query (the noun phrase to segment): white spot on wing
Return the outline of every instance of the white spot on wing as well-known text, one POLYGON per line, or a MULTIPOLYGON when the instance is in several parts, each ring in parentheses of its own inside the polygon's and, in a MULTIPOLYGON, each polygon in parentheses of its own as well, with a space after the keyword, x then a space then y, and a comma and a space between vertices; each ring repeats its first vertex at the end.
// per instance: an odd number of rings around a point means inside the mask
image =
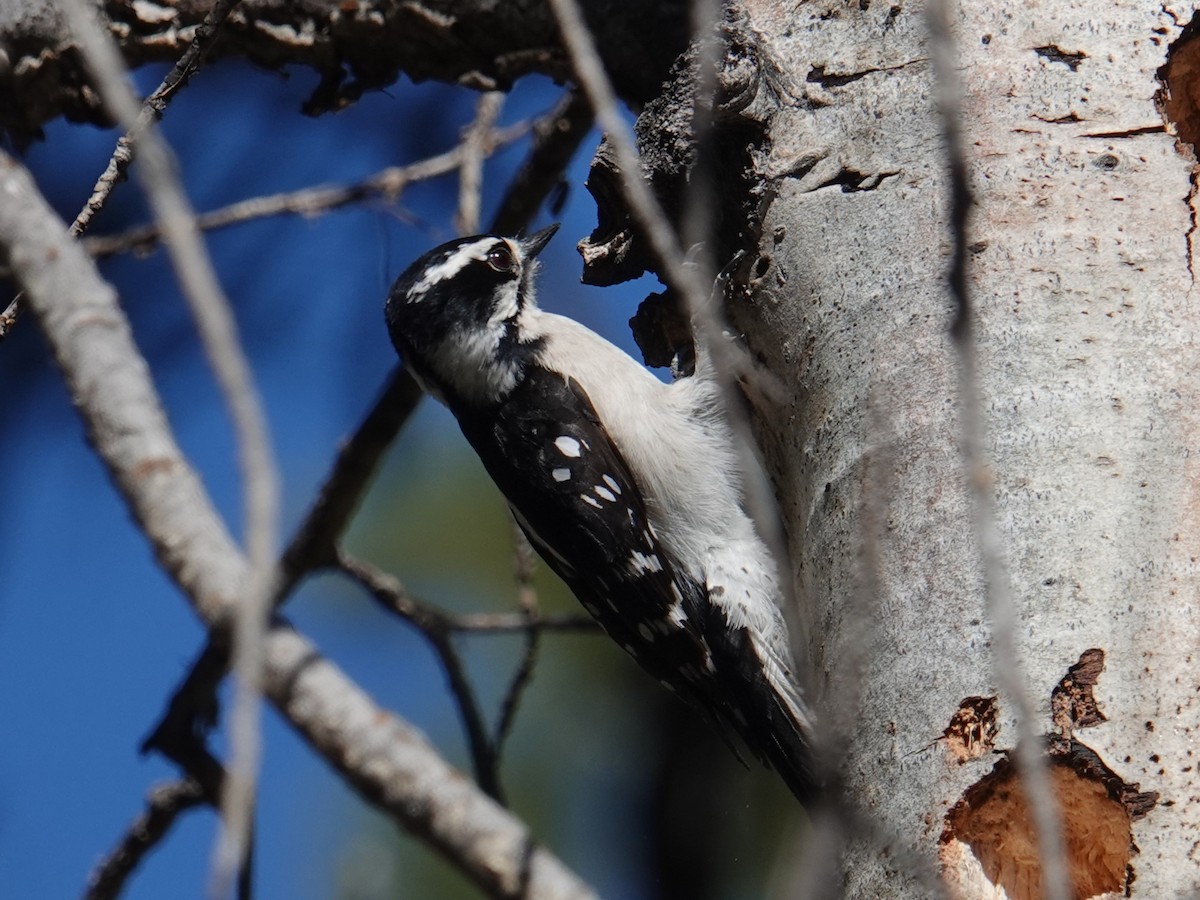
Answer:
POLYGON ((571 472, 569 468, 554 468, 551 473, 553 478, 556 482, 562 482, 570 479, 571 476, 571 472))
POLYGON ((615 502, 616 498, 614 494, 604 487, 598 486, 594 486, 595 493, 603 499, 609 502, 615 502))
POLYGON ((652 642, 654 639, 654 634, 646 623, 639 623, 638 627, 638 631, 642 638, 648 642, 652 642))
POLYGON ((580 443, 577 439, 564 435, 557 438, 554 443, 559 452, 565 456, 571 458, 578 458, 580 455, 580 443))
POLYGON ((580 497, 586 503, 598 509, 602 508, 600 502, 590 495, 585 494, 581 494, 580 497))
POLYGON ((602 477, 604 481, 612 491, 619 495, 622 493, 621 489, 617 481, 611 476, 605 473, 602 477))
POLYGON ((626 644, 622 647, 628 654, 636 659, 637 657, 637 652, 635 648, 632 644, 626 644))
POLYGON ((661 561, 657 554, 652 553, 647 555, 635 550, 631 554, 629 560, 630 566, 635 573, 642 574, 650 572, 658 572, 663 570, 663 566, 661 561))

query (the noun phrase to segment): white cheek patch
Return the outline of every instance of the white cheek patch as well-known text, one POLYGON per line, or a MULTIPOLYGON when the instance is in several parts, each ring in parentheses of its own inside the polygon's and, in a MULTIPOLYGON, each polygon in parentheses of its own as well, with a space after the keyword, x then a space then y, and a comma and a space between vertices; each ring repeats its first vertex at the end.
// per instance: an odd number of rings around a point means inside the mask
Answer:
POLYGON ((488 320, 488 324, 494 326, 505 323, 515 318, 520 311, 518 299, 519 295, 519 285, 517 281, 511 281, 501 286, 500 291, 496 298, 496 306, 488 320))

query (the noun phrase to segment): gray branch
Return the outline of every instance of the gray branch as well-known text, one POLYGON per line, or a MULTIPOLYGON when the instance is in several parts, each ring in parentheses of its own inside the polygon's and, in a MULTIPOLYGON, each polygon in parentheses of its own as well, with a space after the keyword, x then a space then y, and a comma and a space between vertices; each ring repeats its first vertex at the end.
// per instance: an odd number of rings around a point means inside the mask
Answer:
MULTIPOLYGON (((24 168, 5 153, 0 153, 0 262, 8 262, 51 349, 97 451, 162 565, 209 628, 225 628, 247 578, 248 564, 216 512, 199 479, 175 441, 144 360, 137 349, 113 288, 100 278, 91 260, 52 212, 24 168)), ((283 624, 273 626, 265 641, 264 693, 296 729, 368 801, 443 854, 492 897, 587 898, 595 894, 552 855, 534 843, 525 825, 481 793, 466 777, 449 766, 421 734, 393 714, 384 711, 308 641, 283 624)))
MULTIPOLYGON (((367 91, 391 85, 402 72, 416 81, 433 79, 488 90, 505 88, 522 75, 540 73, 562 81, 570 76, 570 67, 559 43, 553 18, 544 2, 495 3, 484 0, 359 0, 350 6, 338 0, 243 0, 231 15, 211 55, 244 58, 274 70, 290 64, 311 67, 322 77, 305 110, 314 114, 342 107, 367 91)), ((0 128, 23 140, 36 136, 40 125, 60 115, 93 123, 105 117, 88 85, 73 44, 66 38, 52 0, 0 4, 0 128)), ((583 10, 622 98, 642 103, 655 95, 664 76, 687 42, 687 4, 681 0, 589 0, 583 10)), ((129 65, 178 60, 211 5, 210 0, 112 0, 103 5, 129 65)))

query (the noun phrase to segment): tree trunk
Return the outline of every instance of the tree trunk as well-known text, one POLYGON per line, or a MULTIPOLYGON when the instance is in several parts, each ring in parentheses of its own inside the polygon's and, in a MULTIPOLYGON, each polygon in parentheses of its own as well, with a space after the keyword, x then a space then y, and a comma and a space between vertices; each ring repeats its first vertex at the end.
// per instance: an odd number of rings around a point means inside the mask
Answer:
MULTIPOLYGON (((949 329, 956 310, 945 280, 955 244, 946 142, 937 109, 928 30, 921 8, 876 2, 745 0, 730 22, 717 103, 718 260, 745 250, 739 298, 728 311, 756 359, 786 386, 783 404, 758 410, 757 429, 788 534, 813 697, 823 710, 852 841, 831 881, 820 880, 837 855, 798 854, 808 880, 862 898, 927 896, 917 861, 923 860, 963 897, 1039 897, 1043 888, 1036 837, 1015 762, 1020 698, 1002 689, 1005 672, 1015 672, 1029 702, 1061 823, 1066 865, 1075 896, 1173 897, 1200 888, 1193 740, 1200 721, 1197 674, 1200 502, 1196 488, 1197 354, 1192 327, 1194 202, 1191 26, 1183 7, 1143 0, 960 4, 954 12, 957 63, 949 87, 960 95, 964 158, 974 205, 966 237, 976 392, 949 329), (988 569, 973 474, 962 453, 981 438, 987 465, 985 514, 996 524, 1006 569, 988 569)), ((346 5, 313 2, 293 15, 319 37, 290 51, 292 30, 260 25, 267 4, 249 3, 224 49, 272 62, 305 61, 327 74, 314 108, 345 102, 409 64, 419 73, 493 88, 526 71, 566 72, 540 4, 530 4, 526 47, 476 46, 476 57, 423 53, 462 20, 493 36, 492 19, 463 19, 474 4, 382 4, 393 16, 338 19, 346 5), (368 26, 409 22, 426 29, 392 58, 388 31, 368 26)), ((0 122, 20 139, 56 113, 92 114, 73 62, 16 27, 42 18, 0 15, 0 84, 24 86, 0 101, 0 122)), ((674 79, 648 107, 639 132, 656 189, 679 221, 688 170, 673 129, 691 100, 674 79)), ((615 50, 607 59, 627 97, 645 89, 646 73, 615 50)), ((598 259, 620 271, 588 270, 593 281, 621 280, 649 261, 636 252, 598 259)), ((164 28, 193 24, 202 5, 163 6, 164 28)), ((148 53, 135 28, 124 44, 133 60, 148 53)), ((135 18, 158 7, 115 3, 135 18)), ((624 47, 621 35, 604 32, 605 46, 624 47)))
POLYGON ((951 241, 946 155, 923 11, 892 4, 823 2, 785 12, 777 3, 746 3, 764 69, 783 72, 756 169, 775 197, 763 219, 752 300, 733 311, 753 350, 788 385, 790 401, 763 443, 787 524, 818 700, 847 739, 841 766, 847 800, 879 827, 875 837, 860 835, 841 872, 850 897, 921 896, 922 892, 877 845, 881 837, 944 865, 944 878, 967 896, 1040 896, 1037 847, 1006 755, 1017 743, 1012 696, 998 695, 997 667, 1016 667, 1048 748, 1048 775, 1058 794, 1068 869, 1076 895, 1177 896, 1200 885, 1193 745, 1200 716, 1194 654, 1200 646, 1196 462, 1197 355, 1192 322, 1192 152, 1165 129, 1156 76, 1183 24, 1159 3, 963 3, 954 20, 965 160, 975 204, 970 220, 968 273, 981 397, 962 394, 946 277, 951 241), (964 458, 964 404, 978 403, 994 515, 1008 569, 1001 587, 1011 591, 1017 658, 994 658, 994 625, 964 458))

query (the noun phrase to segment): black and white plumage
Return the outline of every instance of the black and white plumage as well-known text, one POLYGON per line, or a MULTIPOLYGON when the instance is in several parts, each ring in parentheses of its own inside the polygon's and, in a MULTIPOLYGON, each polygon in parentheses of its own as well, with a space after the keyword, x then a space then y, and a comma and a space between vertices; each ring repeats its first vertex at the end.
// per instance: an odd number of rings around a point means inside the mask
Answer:
POLYGON ((620 349, 574 321, 537 308, 534 295, 535 258, 558 228, 554 226, 522 240, 482 234, 449 242, 422 256, 395 282, 386 304, 386 320, 395 348, 423 387, 449 407, 535 548, 609 635, 657 679, 728 732, 737 733, 754 754, 775 768, 800 800, 809 800, 816 786, 812 762, 811 717, 793 678, 775 564, 742 507, 738 459, 706 356, 699 356, 695 375, 665 385, 620 349))

